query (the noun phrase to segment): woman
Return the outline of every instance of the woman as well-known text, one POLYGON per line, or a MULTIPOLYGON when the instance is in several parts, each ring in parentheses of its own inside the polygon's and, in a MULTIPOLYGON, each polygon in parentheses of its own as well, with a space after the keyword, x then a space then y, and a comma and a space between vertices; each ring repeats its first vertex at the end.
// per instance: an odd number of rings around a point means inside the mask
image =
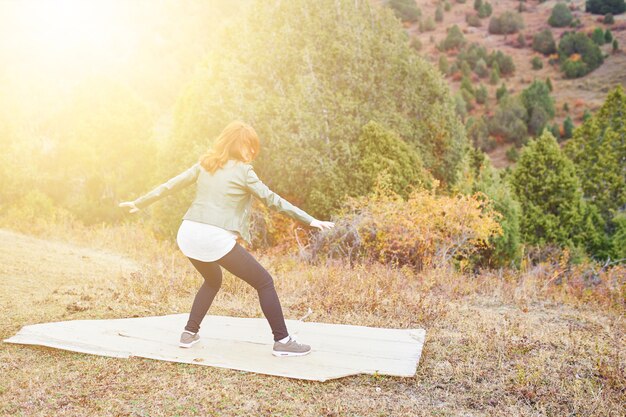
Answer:
POLYGON ((260 199, 269 207, 320 230, 334 227, 334 223, 318 220, 273 192, 259 179, 250 163, 258 154, 260 147, 259 138, 252 127, 240 121, 232 121, 221 133, 210 150, 202 156, 193 166, 142 196, 133 201, 120 203, 119 207, 130 207, 130 213, 136 212, 152 203, 193 183, 197 183, 195 199, 183 217, 177 236, 177 243, 183 253, 204 278, 204 282, 195 297, 188 321, 180 338, 179 347, 189 347, 198 342, 200 325, 222 283, 222 267, 257 289, 261 308, 272 330, 274 342, 272 353, 276 356, 296 356, 308 354, 311 349, 309 345, 298 343, 293 336, 289 335, 272 277, 237 240, 241 238, 250 243, 248 219, 253 196, 260 199))

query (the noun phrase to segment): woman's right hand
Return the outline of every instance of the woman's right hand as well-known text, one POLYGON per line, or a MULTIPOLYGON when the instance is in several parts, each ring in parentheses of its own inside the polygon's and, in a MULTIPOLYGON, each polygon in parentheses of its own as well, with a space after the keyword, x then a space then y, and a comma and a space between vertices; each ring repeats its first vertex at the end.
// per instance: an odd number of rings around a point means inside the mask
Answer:
POLYGON ((320 230, 333 228, 335 226, 335 222, 326 221, 322 221, 315 219, 311 221, 310 226, 319 228, 320 230))
POLYGON ((119 204, 119 207, 130 207, 130 209, 129 213, 134 213, 140 210, 140 209, 135 206, 134 202, 130 201, 128 202, 123 202, 119 204))

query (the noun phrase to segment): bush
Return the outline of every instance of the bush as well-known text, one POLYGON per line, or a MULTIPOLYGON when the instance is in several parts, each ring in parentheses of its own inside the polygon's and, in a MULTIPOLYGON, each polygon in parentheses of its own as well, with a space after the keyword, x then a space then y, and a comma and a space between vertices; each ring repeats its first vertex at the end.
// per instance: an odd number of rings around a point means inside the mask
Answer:
POLYGON ((574 28, 578 28, 583 26, 583 25, 579 18, 576 18, 571 22, 570 27, 574 28))
POLYGON ((468 62, 470 68, 474 68, 480 59, 487 61, 488 57, 487 51, 485 47, 474 42, 468 45, 465 45, 459 52, 457 57, 458 61, 468 62))
POLYGON ((526 46, 526 38, 524 34, 520 32, 517 38, 517 42, 519 47, 523 47, 522 48, 526 46))
POLYGON ((543 63, 541 59, 539 57, 535 56, 536 57, 533 57, 531 61, 532 67, 534 70, 538 70, 543 68, 543 63))
POLYGON ((487 123, 483 115, 477 118, 469 117, 466 123, 466 129, 468 137, 475 148, 480 149, 487 152, 495 148, 497 144, 494 139, 490 137, 487 123))
MULTIPOLYGON (((69 223, 77 220, 76 216, 69 211, 62 205, 57 205, 51 197, 47 193, 35 188, 26 191, 8 206, 3 216, 7 223, 1 226, 11 225, 26 233, 32 233, 45 230, 47 225, 69 223)), ((84 206, 89 207, 86 203, 84 206)))
POLYGON ((605 32, 605 34, 604 39, 605 43, 611 43, 613 39, 613 37, 611 32, 608 28, 605 32))
POLYGON ((503 53, 503 52, 499 50, 497 51, 493 51, 489 56, 487 61, 488 65, 492 67, 497 64, 501 75, 507 76, 513 74, 515 70, 515 66, 512 57, 503 53))
POLYGON ((527 126, 528 130, 531 135, 535 136, 541 133, 547 125, 547 124, 550 119, 550 117, 544 109, 540 107, 533 109, 532 113, 529 114, 529 118, 527 122, 527 126))
POLYGON ((612 50, 613 52, 617 52, 619 49, 618 39, 614 39, 612 43, 612 50))
POLYGON ((491 85, 496 85, 499 83, 500 79, 500 74, 499 67, 496 62, 492 67, 491 70, 490 75, 490 79, 489 81, 491 85))
POLYGON ((474 102, 475 98, 473 92, 470 91, 466 89, 463 88, 459 90, 466 104, 466 109, 468 112, 474 109, 474 102))
POLYGON ((536 33, 533 37, 533 42, 532 49, 545 55, 549 55, 556 52, 556 46, 551 30, 545 29, 540 32, 536 33))
POLYGON ((484 18, 491 16, 492 12, 492 7, 490 3, 486 2, 477 10, 478 14, 478 15, 481 19, 484 18))
POLYGON ((558 50, 561 63, 561 70, 565 72, 567 78, 576 78, 584 75, 592 71, 602 64, 603 60, 602 53, 598 46, 586 34, 579 32, 569 32, 564 34, 559 43, 558 50))
POLYGON ((483 84, 480 84, 478 88, 476 89, 474 94, 475 96, 476 102, 480 104, 484 104, 486 102, 487 98, 488 92, 486 88, 483 84))
POLYGON ((548 56, 548 62, 549 64, 554 66, 559 64, 560 62, 560 61, 558 53, 556 53, 548 56))
POLYGON ((615 230, 611 238, 611 250, 613 254, 612 258, 617 259, 622 259, 626 258, 626 212, 620 212, 611 220, 614 225, 615 230))
POLYGON ((438 22, 442 22, 443 20, 443 10, 441 6, 442 5, 438 5, 435 11, 435 21, 438 22))
POLYGON ((462 119, 464 119, 467 114, 467 108, 468 106, 461 92, 457 92, 454 96, 455 110, 456 114, 462 119))
POLYGON ((553 123, 551 127, 550 126, 550 130, 552 134, 557 140, 558 141, 560 141, 561 137, 561 134, 559 125, 557 123, 553 123))
POLYGON ((551 26, 556 27, 565 27, 571 24, 573 17, 571 12, 568 6, 564 3, 557 3, 552 10, 551 16, 549 18, 548 22, 551 26))
POLYGON ((469 77, 465 76, 464 76, 461 82, 460 88, 463 89, 467 90, 469 92, 473 95, 474 94, 474 90, 472 82, 469 77))
POLYGON ((574 126, 573 122, 570 116, 567 116, 563 123, 563 137, 564 139, 568 139, 572 137, 574 126))
POLYGON ((522 17, 518 12, 506 11, 498 17, 492 17, 490 21, 488 31, 493 34, 509 34, 516 33, 525 26, 522 17))
POLYGON ((378 260, 396 267, 406 265, 419 270, 429 267, 440 267, 467 259, 478 250, 489 245, 489 240, 502 234, 502 229, 498 222, 503 216, 494 210, 492 203, 483 193, 476 193, 472 195, 439 196, 430 191, 414 190, 406 201, 385 187, 385 176, 382 173, 375 189, 370 195, 357 198, 347 198, 333 233, 325 234, 326 243, 314 245, 332 248, 342 247, 337 252, 350 253, 356 256, 378 260))
POLYGON ((472 72, 471 67, 467 61, 462 61, 460 66, 461 72, 464 77, 466 77, 470 76, 472 72))
POLYGON ((540 135, 548 120, 553 118, 555 114, 554 101, 547 86, 544 82, 536 80, 528 87, 521 92, 520 99, 527 112, 526 122, 527 122, 529 133, 536 135, 540 135))
POLYGON ((526 121, 527 116, 527 112, 519 97, 512 97, 507 94, 500 99, 500 103, 496 110, 494 115, 489 121, 489 128, 490 134, 501 137, 508 142, 512 142, 518 145, 522 144, 528 133, 526 121))
POLYGON ((610 13, 616 15, 623 13, 626 9, 626 4, 624 0, 586 0, 586 11, 595 14, 605 15, 610 13))
POLYGON ((593 42, 600 46, 604 44, 605 42, 605 36, 604 31, 600 28, 595 28, 590 38, 594 41, 593 42))
POLYGON ((509 161, 514 162, 516 162, 519 158, 519 152, 516 146, 512 146, 506 151, 505 155, 509 161))
POLYGON ((584 61, 568 59, 561 65, 561 69, 565 74, 566 78, 578 78, 583 76, 590 72, 588 65, 584 61))
POLYGON ((481 58, 476 64, 474 68, 474 72, 481 78, 485 78, 489 75, 489 71, 486 64, 485 60, 481 58))
POLYGON ((476 27, 480 27, 481 25, 481 21, 478 15, 477 15, 473 13, 469 13, 467 14, 466 15, 466 22, 469 26, 476 27))
POLYGON ((612 13, 608 13, 604 16, 603 21, 603 23, 606 24, 614 24, 615 20, 614 21, 614 17, 612 13))
POLYGON ((421 15, 421 12, 414 0, 390 0, 388 3, 393 10, 395 15, 403 21, 414 22, 418 20, 421 15))
POLYGON ((475 0, 473 6, 474 10, 478 11, 483 4, 483 1, 481 0, 475 0))
POLYGON ((453 61, 449 68, 449 74, 457 74, 455 73, 459 72, 459 67, 458 62, 455 61, 454 63, 453 61))
POLYGON ((451 3, 450 5, 449 1, 445 1, 444 4, 444 10, 446 11, 450 11, 451 9, 451 3))
POLYGON ((505 84, 503 83, 496 91, 496 98, 498 102, 506 95, 508 94, 508 90, 505 84))
POLYGON ((441 50, 445 51, 463 46, 466 42, 465 38, 462 32, 456 24, 447 30, 447 35, 445 39, 441 42, 440 47, 441 50))
POLYGON ((426 20, 420 21, 419 26, 419 28, 420 32, 424 32, 433 31, 435 28, 435 24, 432 18, 428 17, 426 20))
POLYGON ((497 211, 504 216, 498 221, 504 233, 493 238, 493 245, 489 248, 485 248, 479 252, 480 263, 496 267, 513 264, 518 266, 521 255, 519 221, 520 223, 521 207, 514 197, 514 193, 506 180, 504 172, 493 167, 489 158, 482 150, 475 149, 470 152, 471 163, 470 165, 476 179, 470 192, 481 192, 494 202, 497 211))
POLYGON ((438 63, 439 69, 444 75, 448 75, 449 67, 448 59, 445 55, 441 54, 439 57, 439 61, 438 63))

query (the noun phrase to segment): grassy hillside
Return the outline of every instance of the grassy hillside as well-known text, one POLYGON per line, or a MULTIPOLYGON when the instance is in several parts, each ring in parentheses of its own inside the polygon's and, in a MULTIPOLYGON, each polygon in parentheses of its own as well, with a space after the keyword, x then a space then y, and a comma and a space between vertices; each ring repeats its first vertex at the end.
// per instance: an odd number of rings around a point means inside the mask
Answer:
MULTIPOLYGON (((408 269, 395 270, 375 263, 351 268, 337 264, 308 266, 291 253, 255 253, 259 260, 273 274, 287 319, 300 316, 311 306, 311 321, 405 328, 418 326, 427 329, 427 340, 415 378, 357 376, 321 383, 285 379, 225 369, 136 358, 122 360, 35 346, 0 344, 0 416, 88 415, 115 416, 232 416, 269 415, 292 416, 455 415, 619 415, 626 385, 623 360, 626 338, 619 292, 623 285, 623 269, 599 274, 602 284, 586 287, 581 273, 566 272, 558 263, 542 264, 515 274, 505 271, 465 277, 451 270, 430 270, 417 274, 408 269)), ((92 229, 53 227, 41 232, 42 239, 6 230, 0 231, 0 297, 3 318, 0 337, 7 338, 27 324, 59 320, 115 318, 187 312, 201 279, 181 253, 137 227, 92 229)), ((223 286, 209 313, 245 317, 262 317, 254 290, 226 272, 223 286)), ((208 335, 211 329, 203 328, 201 334, 208 335)))
MULTIPOLYGON (((573 137, 586 145, 568 161, 548 134, 535 154, 525 152, 512 176, 504 178, 483 161, 483 153, 466 154, 465 133, 457 117, 475 97, 472 87, 482 82, 489 96, 468 115, 481 116, 507 106, 496 107, 495 90, 504 82, 515 96, 537 79, 552 79, 556 123, 571 115, 577 126, 586 110, 594 111, 616 82, 625 84, 626 53, 603 44, 606 62, 585 77, 567 81, 547 57, 532 52, 529 39, 546 24, 554 2, 525 1, 523 47, 518 47, 518 35, 488 35, 489 17, 470 28, 464 16, 473 10, 473 0, 444 0, 448 7, 435 22, 436 0, 419 3, 423 17, 432 18, 432 29, 421 31, 417 23, 405 24, 409 37, 393 16, 359 1, 265 1, 250 9, 248 0, 187 1, 164 0, 153 7, 153 2, 100 2, 101 9, 75 5, 71 15, 45 1, 34 7, 23 2, 7 2, 6 25, 0 24, 0 55, 9 65, 0 65, 0 149, 0 282, 0 337, 6 339, 28 324, 62 320, 119 318, 188 313, 202 279, 166 232, 175 232, 194 187, 141 213, 131 214, 117 206, 164 182, 207 149, 210 139, 232 118, 247 118, 256 126, 273 165, 259 173, 271 188, 297 205, 307 197, 321 209, 328 203, 347 202, 348 190, 364 196, 380 169, 389 166, 394 186, 424 177, 407 171, 423 162, 454 187, 437 194, 424 191, 405 202, 369 196, 359 209, 341 219, 325 208, 320 219, 338 220, 333 235, 297 227, 281 214, 265 208, 250 219, 258 237, 253 254, 273 275, 286 318, 299 318, 311 309, 310 321, 398 328, 424 327, 428 335, 416 376, 409 379, 363 375, 320 383, 140 358, 116 359, 35 346, 0 343, 0 416, 484 416, 621 416, 626 385, 626 268, 621 255, 590 260, 583 250, 607 254, 624 240, 622 153, 624 95, 619 93, 573 137), (442 78, 437 68, 442 55, 455 62, 459 49, 443 53, 436 46, 455 23, 468 41, 511 56, 518 70, 492 84, 463 67, 442 78), (490 205, 502 212, 505 238, 477 251, 496 228, 490 205), (230 27, 221 42, 215 37, 225 18, 246 16, 251 17, 230 27), (418 58, 409 47, 419 39, 419 53, 435 65, 418 58), (540 70, 531 69, 532 56, 544 64, 540 70), (325 244, 338 259, 325 261, 325 244), (585 213, 583 196, 595 204, 585 213)), ((513 135, 483 123, 478 142, 490 144, 488 134, 498 135, 499 144, 490 155, 497 167, 508 166, 507 141, 523 144, 533 115, 535 134, 546 121, 528 105, 516 103, 514 118, 499 118, 498 125, 518 127, 513 135)), ((224 270, 224 282, 208 314, 262 318, 256 290, 224 270)), ((548 85, 536 82, 537 90, 523 97, 552 118, 548 85)), ((571 3, 584 31, 607 26, 582 11, 582 0, 571 3)), ((611 30, 624 49, 626 14, 616 17, 611 30)), ((490 0, 494 16, 519 6, 516 0, 490 0)), ((481 55, 481 59, 508 65, 507 57, 481 55)), ((598 64, 600 55, 593 45, 585 50, 598 64)), ((176 332, 165 342, 176 343, 181 333, 176 332)), ((207 338, 213 329, 206 327, 199 332, 207 338)), ((580 70, 580 56, 569 64, 580 70)), ((552 29, 556 39, 566 28, 552 29)), ((273 341, 268 331, 268 356, 273 341)))

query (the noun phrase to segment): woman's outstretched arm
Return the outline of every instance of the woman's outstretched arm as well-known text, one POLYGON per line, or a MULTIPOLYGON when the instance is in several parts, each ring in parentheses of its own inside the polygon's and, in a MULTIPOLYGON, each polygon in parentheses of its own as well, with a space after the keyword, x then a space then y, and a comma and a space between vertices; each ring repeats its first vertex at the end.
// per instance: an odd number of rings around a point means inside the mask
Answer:
POLYGON ((146 194, 132 201, 135 207, 142 209, 148 206, 158 200, 176 192, 181 189, 193 183, 197 180, 201 167, 199 161, 185 171, 170 179, 166 182, 156 187, 146 194))
POLYGON ((247 190, 262 201, 267 206, 285 214, 294 219, 309 225, 316 220, 314 217, 289 202, 268 188, 259 178, 253 168, 252 165, 248 164, 246 174, 246 186, 247 190))

